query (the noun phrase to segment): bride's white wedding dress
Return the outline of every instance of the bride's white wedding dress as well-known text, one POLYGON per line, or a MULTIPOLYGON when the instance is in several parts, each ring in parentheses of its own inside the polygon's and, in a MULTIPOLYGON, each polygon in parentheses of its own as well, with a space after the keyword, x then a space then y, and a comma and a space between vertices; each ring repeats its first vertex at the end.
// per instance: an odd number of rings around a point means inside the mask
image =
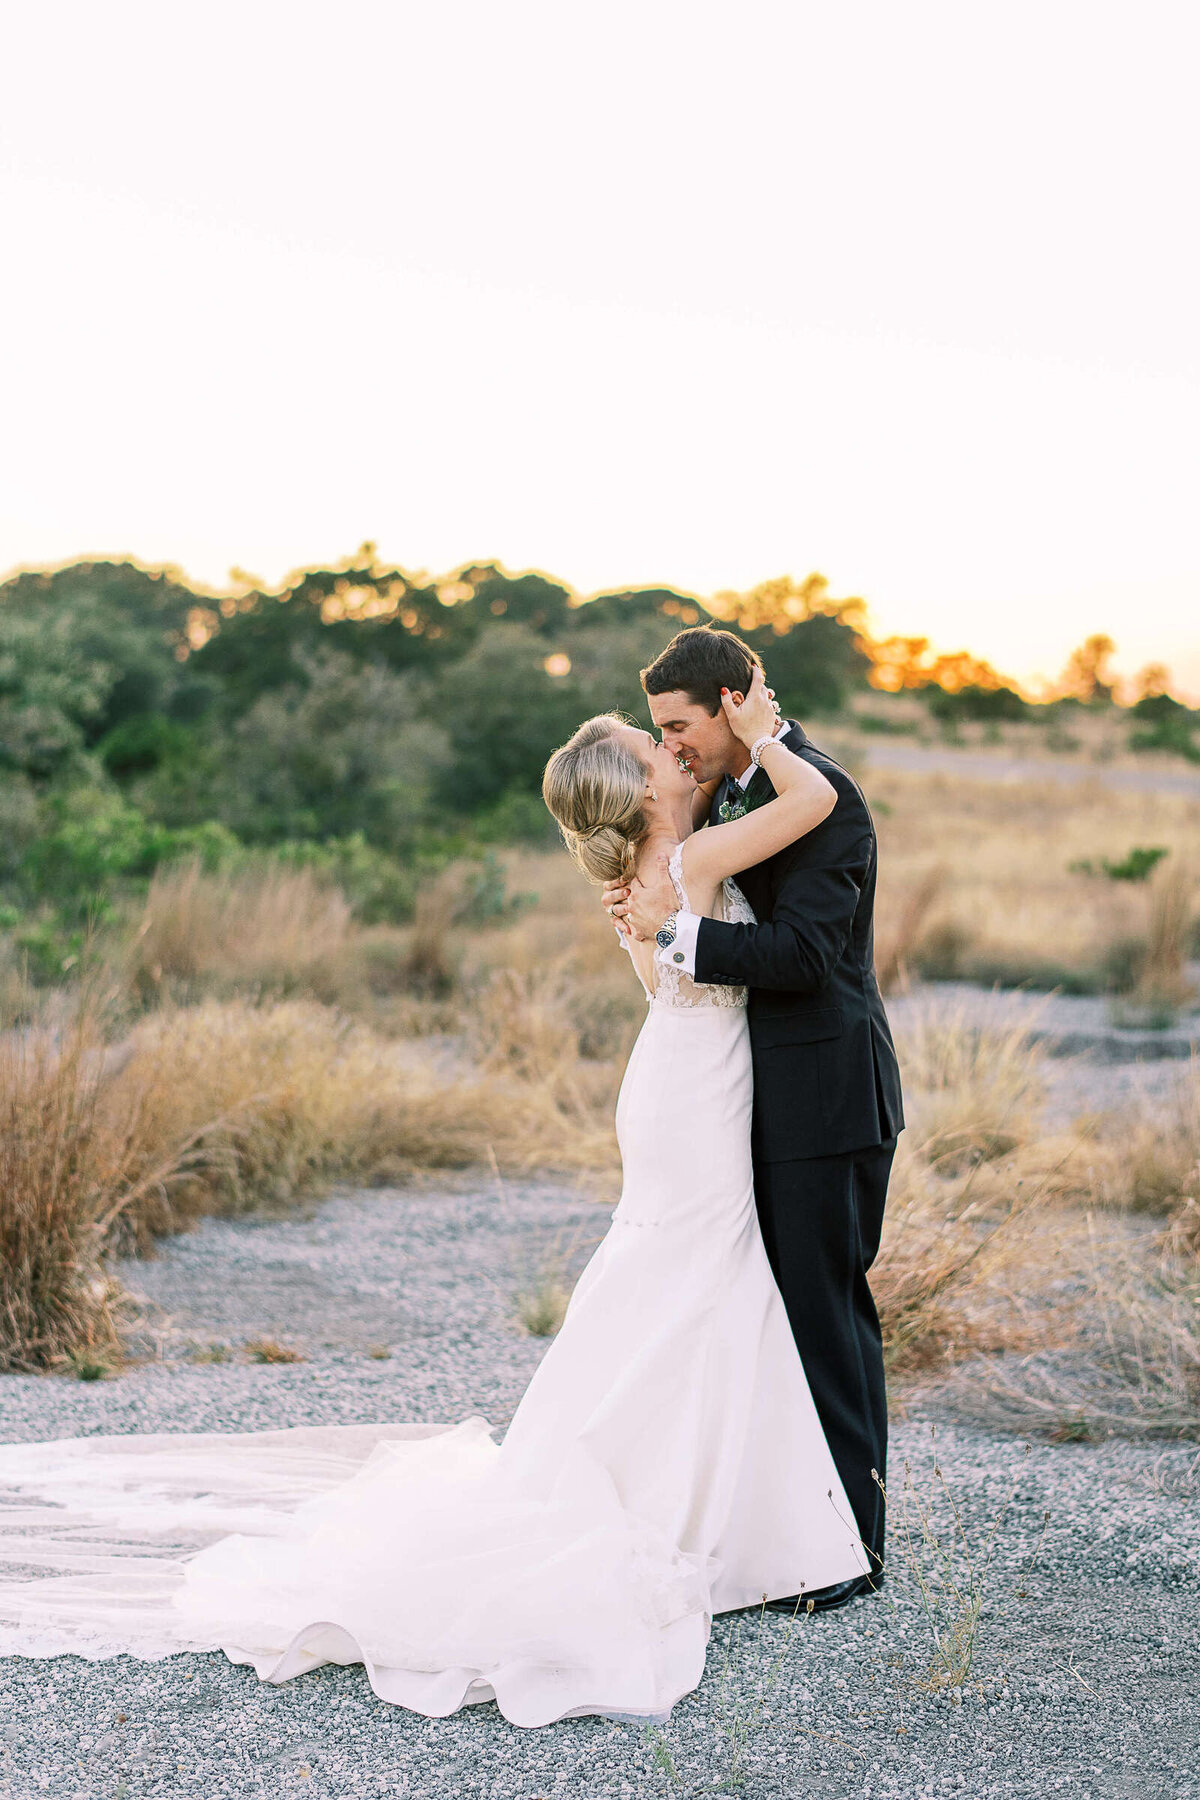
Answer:
MULTIPOLYGON (((277 1684, 326 1662, 361 1662, 382 1699, 433 1717, 493 1697, 508 1720, 528 1728, 584 1713, 661 1718, 701 1680, 712 1615, 836 1582, 869 1567, 817 1416, 755 1219, 750 1151, 751 1075, 744 990, 696 985, 673 972, 650 1002, 620 1090, 616 1118, 625 1182, 609 1231, 582 1273, 562 1324, 497 1448, 485 1420, 248 1432, 97 1436, 0 1447, 0 1654, 159 1657, 215 1648, 277 1684)), ((724 884, 724 917, 754 917, 735 885, 724 884)), ((671 872, 685 905, 679 851, 671 872)))

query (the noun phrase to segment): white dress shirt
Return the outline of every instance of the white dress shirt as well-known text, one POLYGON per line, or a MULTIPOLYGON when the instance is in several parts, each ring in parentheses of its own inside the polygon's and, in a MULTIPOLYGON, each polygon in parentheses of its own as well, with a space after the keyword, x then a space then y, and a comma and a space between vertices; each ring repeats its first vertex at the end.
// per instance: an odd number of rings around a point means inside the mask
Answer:
MULTIPOLYGON (((676 935, 673 943, 666 949, 656 945, 655 963, 670 963, 690 977, 694 978, 696 948, 701 916, 687 911, 679 911, 676 915, 676 935)), ((743 772, 735 778, 744 792, 756 771, 752 761, 743 772)), ((791 730, 788 722, 781 719, 773 735, 778 738, 791 730)))

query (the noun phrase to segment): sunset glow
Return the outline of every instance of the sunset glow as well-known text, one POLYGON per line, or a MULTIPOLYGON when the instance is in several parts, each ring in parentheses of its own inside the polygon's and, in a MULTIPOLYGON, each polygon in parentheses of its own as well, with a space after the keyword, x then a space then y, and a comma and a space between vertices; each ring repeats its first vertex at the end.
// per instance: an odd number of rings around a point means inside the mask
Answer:
POLYGON ((306 563, 331 564, 370 537, 383 560, 446 577, 474 558, 545 571, 582 593, 655 584, 702 596, 820 570, 836 595, 863 595, 875 634, 926 634, 940 651, 967 649, 1027 683, 1054 676, 1087 633, 1111 634, 1122 673, 1165 661, 1181 690, 1200 697, 1197 280, 1190 221, 1198 133, 1182 9, 1015 5, 990 14, 945 4, 844 9, 613 4, 601 13, 539 4, 315 8, 252 4, 164 8, 119 2, 25 10, 7 23, 1 202, 11 272, 4 286, 0 570, 105 553, 173 564, 222 591, 235 564, 268 585, 306 563))

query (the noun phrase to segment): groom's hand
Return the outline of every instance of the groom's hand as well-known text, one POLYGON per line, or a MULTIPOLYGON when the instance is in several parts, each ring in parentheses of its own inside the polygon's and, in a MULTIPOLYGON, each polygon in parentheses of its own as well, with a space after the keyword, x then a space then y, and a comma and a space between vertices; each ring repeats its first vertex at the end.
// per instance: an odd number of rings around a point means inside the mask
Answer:
POLYGON ((617 928, 627 936, 631 935, 629 924, 624 915, 630 892, 629 887, 621 882, 612 881, 604 884, 601 897, 603 906, 617 928))

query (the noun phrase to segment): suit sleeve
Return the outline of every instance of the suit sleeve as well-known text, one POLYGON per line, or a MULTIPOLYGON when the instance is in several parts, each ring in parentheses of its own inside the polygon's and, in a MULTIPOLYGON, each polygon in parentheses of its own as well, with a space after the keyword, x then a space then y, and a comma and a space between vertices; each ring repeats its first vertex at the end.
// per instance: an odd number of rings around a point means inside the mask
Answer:
POLYGON ((782 855, 771 922, 732 924, 705 918, 700 922, 695 955, 695 978, 702 983, 742 985, 801 993, 819 993, 827 984, 847 945, 861 891, 874 853, 874 837, 868 814, 858 797, 844 795, 827 820, 782 855))

